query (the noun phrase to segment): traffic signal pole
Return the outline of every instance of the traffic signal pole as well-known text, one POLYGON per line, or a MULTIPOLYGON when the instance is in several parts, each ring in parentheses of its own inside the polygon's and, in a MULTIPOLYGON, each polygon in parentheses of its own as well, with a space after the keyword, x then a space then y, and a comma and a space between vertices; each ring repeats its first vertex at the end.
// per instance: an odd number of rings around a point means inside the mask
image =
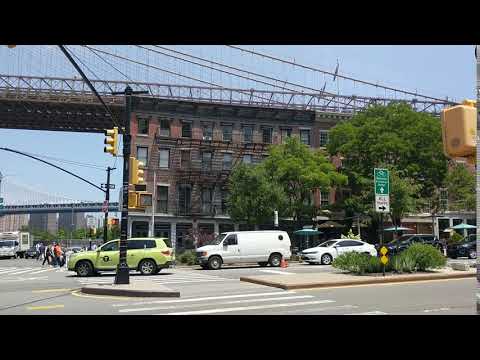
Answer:
POLYGON ((111 187, 110 182, 110 172, 116 168, 107 167, 107 173, 106 194, 105 198, 106 204, 106 208, 104 220, 104 224, 103 241, 105 244, 108 240, 108 218, 109 214, 108 210, 109 206, 110 191, 111 187))

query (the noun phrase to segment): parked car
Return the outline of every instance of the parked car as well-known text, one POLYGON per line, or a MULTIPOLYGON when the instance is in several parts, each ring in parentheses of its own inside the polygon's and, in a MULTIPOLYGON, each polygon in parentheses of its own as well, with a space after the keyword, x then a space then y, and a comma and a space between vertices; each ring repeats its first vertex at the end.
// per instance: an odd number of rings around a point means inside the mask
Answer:
MULTIPOLYGON (((163 268, 168 268, 172 263, 174 259, 172 248, 167 247, 163 238, 130 238, 127 243, 127 248, 128 252, 127 261, 130 270, 138 270, 144 275, 150 275, 158 273, 163 268)), ((78 276, 89 276, 104 271, 111 271, 115 270, 119 262, 119 239, 107 242, 95 250, 79 252, 72 254, 69 258, 67 267, 69 271, 76 271, 78 276)))
POLYGON ((302 259, 310 264, 315 263, 319 263, 325 265, 330 265, 336 257, 344 253, 352 251, 368 254, 372 256, 377 256, 377 251, 375 246, 359 240, 341 239, 331 239, 315 247, 306 249, 302 251, 301 256, 302 259))
POLYGON ((253 263, 257 262, 260 266, 266 266, 269 264, 274 267, 280 266, 282 258, 288 260, 291 258, 291 242, 288 233, 281 231, 238 231, 236 232, 228 232, 219 234, 216 238, 201 247, 197 248, 196 253, 197 260, 203 269, 209 269, 216 270, 221 268, 222 264, 245 263, 253 263))
POLYGON ((32 247, 30 248, 25 252, 24 257, 27 258, 36 258, 37 256, 37 251, 35 247, 32 247))
POLYGON ((449 258, 455 259, 459 257, 467 257, 471 259, 476 259, 477 255, 477 239, 476 235, 471 235, 463 240, 461 243, 452 245, 447 247, 447 254, 449 258))
MULTIPOLYGON (((406 234, 384 245, 388 250, 388 254, 392 255, 401 252, 405 250, 410 246, 415 243, 429 244, 435 247, 441 251, 443 251, 443 246, 436 236, 429 234, 406 234)), ((377 251, 380 251, 381 245, 377 243, 376 247, 377 251)))

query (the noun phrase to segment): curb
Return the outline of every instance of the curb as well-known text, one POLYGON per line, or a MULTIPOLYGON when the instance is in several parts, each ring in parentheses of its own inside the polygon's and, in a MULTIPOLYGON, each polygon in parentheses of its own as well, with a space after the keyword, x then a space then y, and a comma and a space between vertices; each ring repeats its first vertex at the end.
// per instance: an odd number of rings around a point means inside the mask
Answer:
POLYGON ((166 290, 168 291, 143 290, 123 289, 117 289, 109 287, 101 287, 88 286, 80 288, 80 291, 85 294, 100 295, 116 296, 133 297, 180 297, 180 292, 178 291, 166 290))
POLYGON ((389 283, 397 283, 406 282, 438 280, 477 277, 477 273, 471 273, 467 274, 464 273, 460 274, 452 274, 428 275, 423 275, 415 276, 415 278, 408 277, 388 278, 383 278, 355 280, 349 280, 333 282, 316 282, 290 285, 279 282, 268 281, 264 280, 246 277, 240 277, 240 281, 241 281, 278 288, 285 290, 316 288, 320 288, 337 287, 357 285, 365 285, 372 284, 370 285, 389 283))

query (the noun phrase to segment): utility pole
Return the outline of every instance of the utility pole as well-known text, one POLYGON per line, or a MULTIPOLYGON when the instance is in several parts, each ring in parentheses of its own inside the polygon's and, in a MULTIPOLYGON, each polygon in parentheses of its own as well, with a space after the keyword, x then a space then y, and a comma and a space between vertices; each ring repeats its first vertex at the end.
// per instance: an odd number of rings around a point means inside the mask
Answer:
POLYGON ((129 270, 126 259, 127 259, 127 247, 128 223, 129 171, 130 173, 129 165, 131 150, 131 143, 130 126, 132 106, 132 94, 149 93, 145 91, 138 91, 134 92, 131 87, 127 85, 124 92, 116 93, 112 93, 112 95, 116 95, 125 94, 125 116, 123 138, 123 176, 122 199, 121 227, 121 231, 119 251, 119 262, 115 279, 115 284, 129 284, 129 270))
POLYGON ((103 239, 103 243, 106 243, 108 240, 108 218, 109 214, 108 210, 109 206, 110 190, 115 188, 115 186, 110 184, 110 173, 111 171, 117 169, 115 168, 107 167, 107 183, 102 185, 105 189, 105 211, 104 224, 103 239))

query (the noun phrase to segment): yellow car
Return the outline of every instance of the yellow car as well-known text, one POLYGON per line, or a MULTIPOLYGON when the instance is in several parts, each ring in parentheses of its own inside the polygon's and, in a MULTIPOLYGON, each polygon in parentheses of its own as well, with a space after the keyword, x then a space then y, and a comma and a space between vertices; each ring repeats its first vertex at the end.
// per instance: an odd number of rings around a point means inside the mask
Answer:
MULTIPOLYGON (((158 273, 163 268, 168 268, 174 260, 173 250, 164 243, 169 240, 165 238, 132 238, 127 240, 127 264, 131 270, 138 270, 144 275, 150 275, 158 273)), ((69 271, 75 271, 77 275, 82 277, 89 276, 104 271, 115 271, 119 262, 119 240, 115 239, 104 244, 96 250, 76 253, 70 256, 67 267, 69 271)))

